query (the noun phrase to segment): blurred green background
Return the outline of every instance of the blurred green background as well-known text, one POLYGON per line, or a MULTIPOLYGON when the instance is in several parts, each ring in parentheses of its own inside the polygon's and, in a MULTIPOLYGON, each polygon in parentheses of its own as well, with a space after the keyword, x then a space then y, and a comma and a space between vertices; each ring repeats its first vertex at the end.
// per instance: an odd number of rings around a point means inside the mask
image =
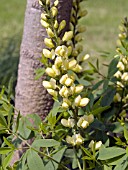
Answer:
MULTIPOLYGON (((118 31, 119 33, 118 27, 120 24, 122 19, 126 16, 128 16, 128 0, 89 0, 83 2, 82 7, 88 10, 88 14, 85 18, 80 21, 80 23, 86 25, 87 31, 83 34, 84 40, 83 42, 85 50, 90 53, 93 57, 97 57, 100 55, 101 51, 105 51, 109 52, 113 55, 115 52, 116 45, 116 41, 118 37, 118 31)), ((16 79, 17 67, 19 55, 20 44, 21 42, 23 26, 25 9, 26 5, 26 0, 12 0, 10 1, 0 0, 0 84, 7 84, 10 77, 14 74, 14 82, 16 79)), ((111 58, 106 59, 110 61, 111 58)), ((104 59, 101 60, 104 61, 104 59)))

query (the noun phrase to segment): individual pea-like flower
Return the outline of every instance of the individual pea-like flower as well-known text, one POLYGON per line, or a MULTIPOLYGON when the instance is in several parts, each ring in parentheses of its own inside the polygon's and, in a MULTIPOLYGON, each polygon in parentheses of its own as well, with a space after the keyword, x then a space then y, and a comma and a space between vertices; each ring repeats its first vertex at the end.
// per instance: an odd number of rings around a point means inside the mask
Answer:
POLYGON ((46 0, 46 5, 50 5, 50 0, 46 0))
POLYGON ((47 89, 48 93, 51 95, 55 98, 57 98, 58 94, 57 91, 56 91, 52 89, 47 89))
POLYGON ((45 20, 41 19, 41 21, 40 21, 42 26, 46 28, 50 27, 49 26, 49 22, 48 24, 45 20))
POLYGON ((74 102, 75 106, 79 107, 83 107, 87 105, 89 103, 89 99, 87 98, 81 98, 81 96, 79 95, 75 98, 74 102))
POLYGON ((47 21, 47 14, 43 13, 41 15, 41 19, 45 21, 47 21))
POLYGON ((80 84, 76 86, 74 91, 75 93, 79 93, 82 92, 82 91, 84 87, 84 86, 80 84))
POLYGON ((58 56, 57 56, 54 63, 56 67, 60 67, 62 64, 62 57, 58 56))
POLYGON ((63 98, 62 107, 64 109, 68 109, 71 104, 70 100, 67 98, 63 98))
POLYGON ((71 78, 66 74, 62 76, 60 80, 60 82, 62 85, 71 86, 73 84, 74 80, 71 78))
POLYGON ((76 72, 77 73, 83 72, 81 71, 83 70, 82 66, 81 66, 78 64, 76 64, 76 65, 72 70, 76 72))
POLYGON ((95 150, 99 150, 102 144, 102 141, 100 141, 96 142, 96 144, 92 139, 90 143, 89 142, 89 147, 92 151, 94 146, 94 142, 95 144, 95 149, 94 147, 95 150))
POLYGON ((59 76, 61 74, 59 68, 58 70, 58 66, 57 68, 54 64, 52 67, 52 68, 55 73, 56 76, 59 76))
POLYGON ((90 115, 85 115, 81 117, 80 118, 77 123, 77 125, 78 127, 87 128, 89 125, 90 124, 94 121, 94 117, 91 113, 90 115))
POLYGON ((58 56, 62 56, 60 57, 67 58, 68 56, 68 52, 69 52, 67 47, 64 45, 60 46, 58 46, 55 50, 55 54, 58 56))
POLYGON ((55 77, 56 76, 55 73, 56 72, 52 69, 53 68, 47 67, 45 71, 50 77, 55 77))
POLYGON ((59 25, 58 32, 59 32, 64 29, 66 25, 66 21, 64 20, 62 20, 59 25))
POLYGON ((51 9, 52 16, 55 17, 57 15, 58 11, 56 7, 54 5, 51 9))
POLYGON ((56 37, 55 36, 51 28, 48 27, 46 30, 47 33, 50 38, 56 37))
POLYGON ((54 28, 57 29, 59 25, 57 20, 55 20, 54 24, 54 28))
POLYGON ((119 70, 114 74, 114 77, 119 78, 121 78, 122 74, 119 70))
POLYGON ((55 54, 54 50, 51 50, 51 51, 47 49, 43 49, 43 54, 45 57, 53 60, 55 58, 55 54))
POLYGON ((75 124, 75 120, 71 118, 67 118, 69 119, 61 119, 61 124, 66 127, 73 128, 75 124))
POLYGON ((72 69, 76 66, 77 62, 75 59, 73 59, 69 61, 69 69, 72 69))
POLYGON ((128 62, 126 58, 124 57, 123 56, 122 61, 126 66, 128 63, 128 62))
POLYGON ((73 31, 69 31, 65 32, 65 33, 62 39, 64 41, 68 41, 72 39, 73 37, 73 31))
POLYGON ((69 89, 65 86, 64 86, 60 89, 59 93, 61 96, 67 98, 70 94, 70 93, 69 89))
POLYGON ((51 77, 50 81, 43 81, 43 86, 47 89, 56 89, 56 80, 52 78, 51 77))
POLYGON ((123 71, 125 68, 124 64, 120 61, 119 61, 117 65, 117 69, 118 67, 120 71, 123 71))
POLYGON ((123 81, 128 81, 128 72, 124 72, 121 78, 123 81))
POLYGON ((84 61, 88 59, 89 57, 90 59, 90 55, 88 54, 87 54, 82 57, 82 61, 84 61))
POLYGON ((54 5, 55 6, 57 6, 59 4, 59 0, 55 0, 54 5))
POLYGON ((117 87, 120 88, 124 88, 124 86, 121 82, 117 81, 117 87))
POLYGON ((72 136, 67 136, 66 138, 66 142, 74 146, 77 145, 81 145, 84 141, 83 137, 79 134, 75 134, 71 137, 72 136))
POLYGON ((51 39, 47 38, 45 38, 44 41, 45 45, 50 48, 54 48, 54 45, 51 39))

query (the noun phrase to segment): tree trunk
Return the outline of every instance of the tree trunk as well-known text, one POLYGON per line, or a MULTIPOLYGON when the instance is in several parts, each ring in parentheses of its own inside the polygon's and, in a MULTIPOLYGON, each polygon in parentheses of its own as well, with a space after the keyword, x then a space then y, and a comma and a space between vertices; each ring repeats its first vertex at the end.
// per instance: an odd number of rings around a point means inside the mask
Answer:
MULTIPOLYGON (((35 75, 34 73, 35 69, 42 67, 38 59, 39 58, 41 57, 41 53, 43 48, 45 48, 44 43, 43 41, 46 36, 46 34, 45 29, 41 27, 40 21, 41 9, 38 3, 38 0, 27 0, 27 6, 25 15, 25 19, 23 37, 21 47, 20 55, 20 59, 18 71, 18 77, 16 89, 15 102, 15 107, 19 110, 22 115, 26 115, 31 113, 35 113, 41 115, 42 119, 47 115, 49 111, 52 107, 53 101, 51 97, 43 87, 42 84, 42 79, 43 79, 45 79, 45 76, 41 79, 37 80, 35 80, 35 75)), ((58 8, 59 12, 58 19, 60 21, 64 19, 65 19, 67 23, 65 31, 68 30, 71 10, 72 4, 72 0, 59 0, 59 4, 58 8)), ((18 160, 19 158, 19 153, 18 150, 15 154, 11 163, 12 164, 18 160)), ((50 1, 54 2, 54 0, 50 1)))

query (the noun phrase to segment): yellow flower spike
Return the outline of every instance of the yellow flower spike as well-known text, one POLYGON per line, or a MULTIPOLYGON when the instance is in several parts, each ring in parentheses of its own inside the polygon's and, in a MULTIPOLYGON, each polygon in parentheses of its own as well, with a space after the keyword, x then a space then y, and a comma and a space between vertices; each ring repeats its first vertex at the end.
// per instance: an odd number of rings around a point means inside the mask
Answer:
POLYGON ((41 21, 40 21, 42 26, 46 28, 50 27, 49 26, 49 23, 48 23, 45 21, 41 19, 41 21))
POLYGON ((54 59, 55 57, 55 55, 54 50, 50 51, 47 49, 43 49, 43 55, 47 58, 54 59))
POLYGON ((44 41, 45 45, 50 48, 54 48, 54 45, 51 39, 47 38, 45 38, 44 41))
POLYGON ((57 20, 55 20, 54 27, 56 29, 57 29, 59 25, 57 20))
POLYGON ((68 77, 68 75, 66 74, 62 76, 59 82, 63 85, 64 85, 66 80, 68 77))
POLYGON ((55 90, 51 89, 47 89, 48 93, 54 97, 57 98, 58 94, 55 90))
POLYGON ((84 107, 85 106, 89 103, 89 99, 87 98, 82 98, 79 104, 80 107, 84 107))
POLYGON ((83 85, 77 85, 75 88, 74 92, 77 93, 83 92, 82 91, 84 87, 83 85))
POLYGON ((65 27, 66 25, 66 21, 64 20, 62 20, 59 25, 58 32, 62 31, 65 27))
POLYGON ((54 5, 51 9, 52 16, 55 17, 57 15, 58 11, 56 7, 54 5))
POLYGON ((57 6, 59 4, 59 0, 55 0, 54 5, 55 6, 57 6))
POLYGON ((119 70, 114 74, 114 77, 119 78, 121 78, 122 74, 119 70))
POLYGON ((53 64, 52 68, 54 71, 56 76, 59 76, 60 74, 60 70, 54 65, 53 64))
POLYGON ((56 72, 52 69, 53 68, 47 67, 45 71, 50 77, 55 77, 56 76, 55 73, 56 72))
POLYGON ((68 31, 67 33, 66 31, 62 39, 64 41, 68 41, 72 39, 73 37, 73 31, 68 31))
POLYGON ((117 65, 117 69, 118 67, 120 71, 123 71, 125 69, 124 65, 120 60, 117 65))
POLYGON ((47 21, 47 16, 46 18, 47 14, 42 13, 41 15, 41 19, 45 21, 47 21))
POLYGON ((128 81, 128 72, 124 72, 121 78, 123 81, 128 81))
POLYGON ((52 38, 55 36, 52 30, 50 29, 52 28, 47 28, 46 31, 49 37, 52 38))
POLYGON ((74 59, 72 59, 69 63, 69 69, 71 69, 75 67, 77 63, 78 62, 74 59))

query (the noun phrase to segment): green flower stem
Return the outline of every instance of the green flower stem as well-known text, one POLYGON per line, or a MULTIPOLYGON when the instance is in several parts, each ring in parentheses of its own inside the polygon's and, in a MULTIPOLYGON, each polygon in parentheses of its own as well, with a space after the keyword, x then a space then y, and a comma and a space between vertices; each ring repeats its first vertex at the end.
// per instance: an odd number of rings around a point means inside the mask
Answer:
POLYGON ((77 162, 79 169, 80 170, 82 170, 81 165, 77 156, 77 153, 75 147, 73 147, 73 148, 77 162))

